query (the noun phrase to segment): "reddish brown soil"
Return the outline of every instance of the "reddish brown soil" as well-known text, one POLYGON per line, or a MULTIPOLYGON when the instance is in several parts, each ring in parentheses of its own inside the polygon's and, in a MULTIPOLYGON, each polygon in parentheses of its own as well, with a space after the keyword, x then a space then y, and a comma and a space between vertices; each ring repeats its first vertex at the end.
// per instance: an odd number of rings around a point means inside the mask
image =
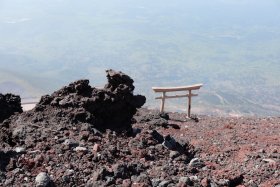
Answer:
POLYGON ((201 179, 208 177, 215 181, 226 178, 233 178, 242 175, 244 178, 241 184, 248 186, 259 186, 266 187, 280 185, 280 117, 252 118, 241 117, 239 118, 230 118, 207 116, 199 116, 199 122, 194 122, 194 120, 184 121, 184 114, 170 114, 171 119, 168 123, 174 123, 181 127, 181 130, 167 128, 159 131, 165 134, 171 134, 175 137, 183 137, 188 140, 197 150, 197 156, 204 160, 208 169, 198 174, 201 179))

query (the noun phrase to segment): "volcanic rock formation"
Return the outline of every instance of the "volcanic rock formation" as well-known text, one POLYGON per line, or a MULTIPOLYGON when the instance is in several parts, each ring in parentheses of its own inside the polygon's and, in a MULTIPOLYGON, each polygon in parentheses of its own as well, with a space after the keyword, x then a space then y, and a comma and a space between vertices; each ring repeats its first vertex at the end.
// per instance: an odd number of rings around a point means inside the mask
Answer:
MULTIPOLYGON (((64 87, 50 95, 44 95, 33 110, 21 114, 7 120, 0 126, 2 131, 0 138, 5 142, 11 145, 19 144, 21 145, 26 143, 26 141, 35 141, 41 139, 43 133, 37 137, 27 137, 28 132, 34 132, 34 127, 47 128, 54 130, 61 130, 57 128, 76 128, 78 129, 88 127, 94 132, 105 131, 105 129, 109 129, 117 131, 126 131, 131 129, 131 120, 137 109, 141 107, 146 102, 146 97, 139 95, 133 95, 134 88, 132 79, 124 73, 111 70, 106 70, 107 74, 108 82, 102 90, 89 85, 89 80, 79 80, 64 87)), ((20 98, 8 96, 15 99, 8 99, 8 100, 15 103, 20 98)), ((10 105, 15 108, 18 105, 10 105)), ((50 133, 46 133, 45 135, 50 135, 50 133)))
POLYGON ((5 119, 9 118, 9 117, 17 112, 21 113, 23 111, 21 105, 21 98, 18 96, 11 94, 5 94, 7 95, 0 94, 0 123, 4 121, 5 119))
POLYGON ((145 96, 139 95, 133 95, 134 86, 133 85, 133 81, 130 77, 123 73, 112 70, 106 70, 108 82, 103 89, 99 89, 89 86, 89 80, 79 80, 66 86, 50 95, 52 96, 47 95, 42 97, 35 109, 36 111, 49 110, 51 108, 54 110, 58 109, 65 112, 66 115, 75 122, 79 122, 90 123, 95 128, 101 130, 109 129, 118 130, 125 129, 130 127, 132 117, 136 113, 136 109, 141 107, 145 103, 146 99, 145 96))

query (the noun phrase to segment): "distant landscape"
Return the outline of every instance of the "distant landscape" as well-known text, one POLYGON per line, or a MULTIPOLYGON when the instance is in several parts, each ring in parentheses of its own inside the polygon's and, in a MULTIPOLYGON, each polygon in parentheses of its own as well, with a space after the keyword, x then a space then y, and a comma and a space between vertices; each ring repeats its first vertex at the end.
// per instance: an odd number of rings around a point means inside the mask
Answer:
MULTIPOLYGON (((113 69, 123 71, 134 79, 137 93, 144 94, 147 98, 146 107, 153 108, 159 107, 159 101, 155 100, 156 94, 152 92, 151 86, 177 86, 203 83, 204 85, 194 100, 193 110, 195 114, 201 114, 233 116, 251 115, 280 116, 280 2, 275 0, 258 1, 248 0, 214 0, 206 2, 202 0, 176 0, 172 1, 162 0, 119 0, 107 1, 87 0, 83 1, 61 0, 51 0, 47 1, 39 0, 0 0, 0 93, 12 92, 30 100, 45 94, 49 94, 67 84, 78 79, 89 79, 92 86, 102 86, 106 82, 105 69, 113 69)), ((167 111, 185 111, 186 102, 182 99, 167 101, 167 111)))

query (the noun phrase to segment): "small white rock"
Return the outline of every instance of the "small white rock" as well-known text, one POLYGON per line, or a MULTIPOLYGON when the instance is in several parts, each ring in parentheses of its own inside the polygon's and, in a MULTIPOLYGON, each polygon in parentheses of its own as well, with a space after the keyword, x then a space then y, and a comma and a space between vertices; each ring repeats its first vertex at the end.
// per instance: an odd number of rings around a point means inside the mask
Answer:
POLYGON ((204 162, 200 159, 198 158, 194 158, 190 161, 189 166, 194 167, 198 167, 202 168, 204 166, 204 162))
POLYGON ((66 175, 71 175, 75 173, 76 172, 72 169, 67 169, 66 171, 66 175))
POLYGON ((191 165, 200 161, 199 160, 198 158, 194 158, 190 161, 189 165, 191 165))
POLYGON ((26 153, 26 149, 23 147, 16 147, 15 150, 15 152, 20 153, 26 153))
POLYGON ((276 163, 276 161, 272 159, 263 159, 263 161, 267 163, 274 164, 276 163))
POLYGON ((83 147, 77 147, 73 149, 75 150, 73 151, 80 152, 86 152, 87 150, 87 148, 83 147))
POLYGON ((36 154, 42 152, 39 150, 32 150, 34 151, 30 151, 27 153, 32 154, 36 154))
POLYGON ((189 179, 193 182, 194 182, 198 181, 198 177, 196 176, 190 176, 189 179))
POLYGON ((79 143, 72 139, 67 139, 62 143, 65 145, 69 145, 71 147, 76 147, 80 144, 79 143))
POLYGON ((42 172, 38 174, 35 179, 36 185, 36 187, 47 187, 47 186, 50 182, 51 180, 48 174, 44 172, 42 172))

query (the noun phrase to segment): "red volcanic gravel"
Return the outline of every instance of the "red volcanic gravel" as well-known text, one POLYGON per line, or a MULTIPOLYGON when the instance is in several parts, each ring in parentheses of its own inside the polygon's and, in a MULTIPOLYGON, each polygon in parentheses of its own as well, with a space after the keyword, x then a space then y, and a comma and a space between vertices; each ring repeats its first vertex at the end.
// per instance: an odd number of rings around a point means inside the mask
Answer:
POLYGON ((267 187, 280 185, 280 117, 267 117, 263 118, 251 117, 238 117, 240 118, 227 117, 199 116, 199 123, 192 120, 186 121, 183 114, 174 113, 169 115, 170 117, 169 123, 180 126, 180 130, 169 128, 158 130, 163 134, 171 134, 175 138, 183 138, 189 141, 191 145, 195 147, 196 153, 195 157, 202 159, 206 166, 196 174, 201 182, 201 185, 207 186, 205 181, 210 181, 220 186, 234 186, 238 185, 267 187))
MULTIPOLYGON (((92 132, 87 126, 60 127, 54 131, 46 127, 31 127, 40 131, 43 139, 33 143, 27 141, 21 148, 17 146, 1 148, 1 170, 0 181, 1 186, 36 186, 36 177, 43 172, 48 176, 46 186, 170 186, 252 186, 273 187, 280 184, 280 163, 279 117, 255 118, 224 118, 204 116, 199 116, 199 121, 185 120, 184 114, 173 113, 169 114, 170 118, 164 126, 153 124, 160 118, 158 112, 142 109, 134 116, 136 120, 132 130, 125 133, 116 133, 108 129, 105 133, 92 132), (149 122, 136 122, 148 118, 145 116, 151 116, 149 122)), ((30 137, 35 136, 30 132, 30 137)))

